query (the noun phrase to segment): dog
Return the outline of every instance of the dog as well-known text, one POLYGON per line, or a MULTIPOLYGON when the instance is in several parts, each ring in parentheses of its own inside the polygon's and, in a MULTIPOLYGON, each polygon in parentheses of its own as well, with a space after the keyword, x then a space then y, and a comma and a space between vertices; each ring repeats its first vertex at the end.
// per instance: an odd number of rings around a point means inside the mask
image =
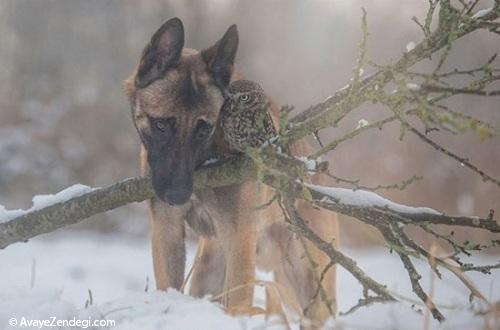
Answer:
MULTIPOLYGON (((272 198, 273 190, 254 181, 223 187, 193 192, 193 172, 215 153, 223 154, 227 149, 217 122, 228 84, 239 77, 234 67, 239 40, 237 26, 231 26, 215 44, 201 51, 184 48, 184 28, 180 19, 174 18, 165 22, 154 34, 142 53, 138 67, 123 84, 130 103, 133 121, 141 141, 141 173, 150 175, 155 196, 149 202, 151 221, 151 236, 154 271, 157 290, 179 289, 183 286, 186 260, 185 243, 186 223, 200 235, 199 261, 191 277, 190 294, 194 296, 214 295, 222 297, 221 301, 228 310, 244 313, 252 307, 256 265, 274 273, 275 279, 301 307, 307 311, 307 317, 321 322, 335 313, 335 268, 331 268, 322 276, 321 291, 318 284, 321 272, 330 261, 325 254, 289 232, 280 209, 275 203, 265 208, 257 208, 272 198)), ((298 211, 309 223, 312 229, 327 241, 337 237, 335 214, 315 209, 306 203, 297 202, 298 211)), ((304 142, 298 142, 290 149, 298 156, 310 154, 310 147, 304 142)), ((273 122, 278 125, 279 109, 272 107, 273 122)), ((312 183, 321 183, 324 179, 317 175, 311 178, 312 183)))

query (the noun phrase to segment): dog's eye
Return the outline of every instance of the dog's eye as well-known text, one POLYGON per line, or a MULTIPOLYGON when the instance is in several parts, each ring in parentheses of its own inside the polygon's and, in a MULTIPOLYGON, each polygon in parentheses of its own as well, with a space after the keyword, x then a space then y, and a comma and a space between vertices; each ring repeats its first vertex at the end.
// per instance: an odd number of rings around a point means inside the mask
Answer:
POLYGON ((161 121, 157 121, 155 124, 157 129, 163 132, 165 132, 167 128, 167 127, 165 123, 161 121))
POLYGON ((240 96, 239 99, 242 102, 248 102, 250 98, 248 94, 244 94, 240 96))
POLYGON ((207 122, 204 120, 198 120, 198 121, 194 134, 194 138, 198 141, 203 141, 207 139, 209 137, 212 130, 212 125, 207 122))
POLYGON ((157 118, 159 119, 154 119, 154 120, 153 124, 157 131, 164 133, 168 132, 169 130, 174 128, 175 126, 175 118, 157 118))

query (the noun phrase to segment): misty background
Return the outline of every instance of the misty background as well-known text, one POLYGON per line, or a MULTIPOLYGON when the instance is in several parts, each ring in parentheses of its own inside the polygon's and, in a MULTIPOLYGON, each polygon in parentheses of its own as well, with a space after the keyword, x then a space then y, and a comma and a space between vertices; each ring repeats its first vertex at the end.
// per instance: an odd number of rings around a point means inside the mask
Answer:
MULTIPOLYGON (((299 111, 320 102, 350 81, 361 34, 361 6, 367 10, 369 31, 368 54, 377 64, 390 64, 405 53, 408 42, 422 40, 421 30, 411 20, 412 16, 425 17, 427 1, 405 0, 325 0, 321 1, 277 0, 240 1, 234 0, 188 1, 76 0, 0 0, 0 203, 9 208, 29 208, 32 195, 57 192, 77 182, 98 188, 139 174, 138 152, 139 140, 132 123, 129 106, 122 90, 122 82, 136 67, 142 50, 158 27, 167 19, 177 16, 184 22, 187 47, 202 49, 211 45, 235 22, 241 35, 236 65, 248 78, 259 82, 279 105, 292 105, 299 111)), ((382 195, 398 202, 418 206, 429 206, 451 214, 487 216, 490 208, 500 209, 500 189, 494 184, 482 181, 478 175, 422 143, 409 133, 401 142, 399 124, 391 124, 380 131, 374 130, 343 144, 330 154, 330 169, 337 176, 359 180, 366 185, 393 184, 415 175, 425 177, 404 190, 379 191, 382 195)), ((458 136, 433 132, 431 137, 478 166, 493 177, 500 177, 500 142, 498 136, 482 142, 474 132, 458 136)), ((95 217, 91 220, 65 230, 87 230, 145 236, 149 230, 145 204, 134 204, 95 217)), ((495 53, 500 51, 499 36, 477 31, 457 41, 444 70, 456 68, 465 69, 481 66, 495 53)), ((500 104, 498 98, 459 96, 444 102, 453 109, 479 118, 498 128, 500 124, 500 104)), ((390 113, 378 105, 366 104, 353 112, 336 127, 321 133, 324 142, 353 130, 360 119, 374 121, 390 113)), ((376 236, 365 226, 341 219, 342 241, 348 243, 355 237, 369 243, 376 236)), ((430 60, 418 65, 418 69, 433 68, 436 61, 430 60)), ((482 1, 477 9, 487 8, 493 1, 482 1)), ((365 75, 373 71, 365 68, 365 75)))

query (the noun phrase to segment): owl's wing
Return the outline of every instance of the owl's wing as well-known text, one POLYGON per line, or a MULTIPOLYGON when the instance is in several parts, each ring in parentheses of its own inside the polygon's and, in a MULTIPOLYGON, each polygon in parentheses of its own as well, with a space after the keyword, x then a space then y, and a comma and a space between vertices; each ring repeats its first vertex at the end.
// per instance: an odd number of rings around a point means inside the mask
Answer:
POLYGON ((264 128, 265 132, 264 133, 266 137, 266 141, 267 140, 276 136, 277 135, 277 131, 275 127, 274 126, 271 114, 270 115, 269 111, 266 111, 265 116, 264 124, 264 128))

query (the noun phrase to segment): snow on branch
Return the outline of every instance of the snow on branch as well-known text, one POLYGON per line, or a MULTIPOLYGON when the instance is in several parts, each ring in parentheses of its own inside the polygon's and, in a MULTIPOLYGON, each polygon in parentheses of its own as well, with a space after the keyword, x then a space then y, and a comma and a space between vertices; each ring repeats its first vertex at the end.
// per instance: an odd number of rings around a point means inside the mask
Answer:
POLYGON ((148 178, 133 178, 115 184, 106 188, 91 189, 84 193, 75 195, 67 200, 61 199, 51 199, 45 207, 38 208, 36 204, 29 210, 21 210, 7 211, 2 207, 3 211, 0 214, 0 250, 13 243, 26 241, 31 238, 41 234, 51 232, 62 227, 75 223, 92 216, 127 204, 136 201, 141 201, 152 195, 148 178))
POLYGON ((369 212, 368 216, 373 217, 377 215, 386 217, 395 220, 396 222, 400 221, 417 225, 421 223, 426 223, 456 226, 461 226, 482 229, 495 233, 500 233, 500 226, 493 218, 493 210, 484 218, 473 216, 469 217, 459 216, 449 216, 427 207, 413 207, 397 203, 382 197, 374 192, 341 188, 336 188, 305 184, 310 191, 316 202, 324 207, 340 213, 358 218, 364 217, 362 213, 367 210, 372 210, 373 213, 369 212))
POLYGON ((336 188, 320 186, 309 184, 305 184, 306 187, 325 196, 329 200, 334 200, 343 205, 367 207, 373 207, 386 208, 392 211, 407 214, 430 214, 435 215, 442 214, 432 208, 424 207, 413 207, 399 204, 384 198, 373 192, 361 190, 357 190, 342 188, 336 188))
MULTIPOLYGON (((319 186, 307 184, 302 186, 296 179, 311 171, 303 162, 291 160, 285 155, 269 150, 263 150, 262 154, 267 165, 273 165, 272 171, 268 168, 259 169, 263 171, 260 176, 252 160, 242 156, 222 163, 214 163, 197 171, 195 177, 195 189, 233 184, 259 176, 286 197, 292 192, 296 198, 303 198, 323 208, 342 214, 354 217, 378 229, 387 242, 401 257, 416 293, 427 305, 437 319, 445 319, 428 298, 418 282, 420 277, 407 255, 419 255, 437 260, 439 265, 456 274, 467 271, 489 272, 500 265, 474 266, 462 263, 457 255, 450 258, 457 266, 430 254, 411 240, 402 229, 406 225, 420 226, 433 235, 439 235, 428 224, 443 224, 451 226, 465 226, 484 229, 493 232, 500 232, 500 227, 493 218, 493 212, 487 218, 471 217, 450 217, 430 208, 406 206, 386 199, 372 192, 319 186), (307 188, 310 194, 303 194, 297 185, 307 188)), ((94 189, 77 197, 30 212, 0 224, 0 249, 7 246, 79 221, 94 214, 113 209, 131 202, 138 202, 153 196, 149 177, 140 177, 126 180, 106 188, 94 189)), ((324 241, 309 228, 306 221, 300 219, 289 197, 283 198, 284 212, 289 222, 295 226, 290 229, 303 236, 328 255, 334 263, 338 263, 353 275, 364 287, 364 296, 352 310, 372 303, 395 300, 383 284, 379 283, 366 274, 357 266, 355 261, 337 250, 331 243, 324 241)), ((468 248, 452 242, 453 247, 462 252, 468 248)))
MULTIPOLYGON (((493 240, 490 246, 484 245, 465 246, 447 237, 441 235, 428 225, 435 224, 454 226, 464 226, 483 229, 495 233, 500 233, 500 226, 493 218, 493 210, 486 218, 474 217, 452 217, 426 207, 413 207, 396 203, 369 191, 326 187, 308 184, 303 184, 308 190, 314 204, 320 207, 342 214, 351 216, 377 229, 385 240, 390 249, 398 254, 406 270, 414 292, 431 312, 435 319, 443 321, 444 317, 422 287, 420 283, 421 276, 417 271, 410 257, 423 258, 427 259, 431 265, 436 264, 433 269, 441 279, 441 275, 438 266, 447 270, 458 278, 470 291, 471 296, 484 300, 483 296, 461 274, 468 271, 476 271, 488 274, 495 269, 500 269, 500 263, 492 265, 476 266, 465 263, 460 260, 461 255, 471 256, 470 250, 481 250, 493 246, 500 245, 500 240, 493 240), (429 234, 435 236, 451 246, 456 252, 449 257, 441 257, 434 255, 413 241, 404 230, 408 224, 419 227, 429 234)), ((328 255, 333 263, 337 263, 353 275, 363 285, 363 298, 346 313, 354 311, 360 307, 379 302, 397 300, 383 284, 379 283, 363 272, 352 259, 340 252, 331 244, 323 240, 308 227, 307 220, 301 218, 295 208, 293 200, 302 194, 292 195, 285 191, 281 202, 287 220, 292 226, 292 230, 308 239, 319 249, 328 255)))
POLYGON ((79 184, 75 184, 53 195, 37 195, 33 197, 32 202, 32 207, 26 210, 18 209, 12 210, 8 210, 2 205, 0 205, 0 223, 4 222, 8 222, 10 220, 47 207, 56 204, 65 202, 71 199, 82 195, 93 190, 93 189, 87 186, 79 184))
MULTIPOLYGON (((124 180, 104 188, 90 188, 78 184, 50 197, 42 197, 34 198, 34 206, 28 210, 16 210, 8 211, 2 206, 0 210, 0 250, 16 242, 23 242, 36 236, 56 230, 65 226, 77 223, 96 214, 112 210, 130 203, 143 201, 153 196, 150 177, 137 177, 124 180)), ((249 158, 239 158, 203 167, 195 173, 195 188, 205 188, 229 185, 234 183, 243 181, 251 176, 255 176, 255 170, 249 158)))

